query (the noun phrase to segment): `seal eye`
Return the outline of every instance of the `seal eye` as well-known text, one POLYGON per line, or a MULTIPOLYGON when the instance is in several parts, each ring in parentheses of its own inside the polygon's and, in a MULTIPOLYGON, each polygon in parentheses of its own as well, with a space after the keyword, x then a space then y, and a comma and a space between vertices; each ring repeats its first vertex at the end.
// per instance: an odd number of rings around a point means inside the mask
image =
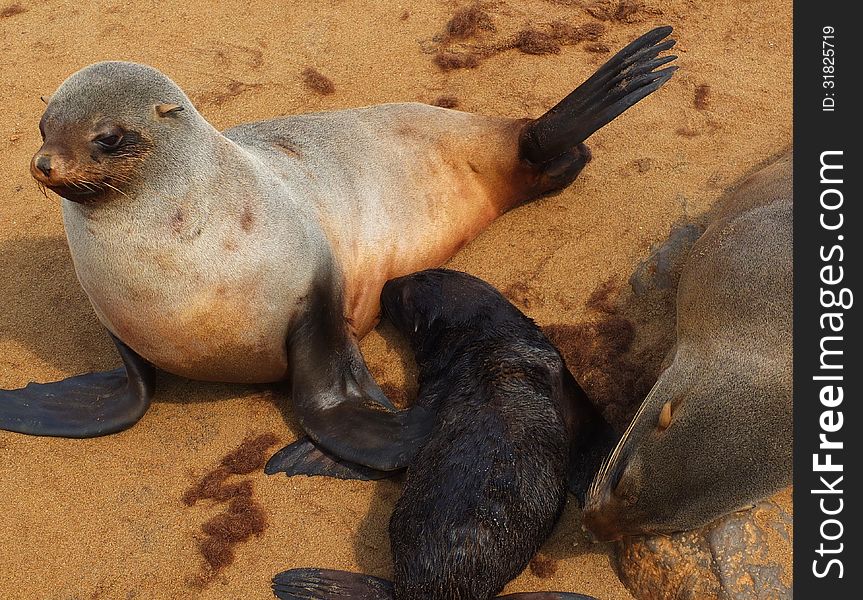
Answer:
POLYGON ((114 150, 118 148, 122 139, 122 135, 117 133, 110 133, 94 139, 94 144, 95 143, 104 150, 114 150))
POLYGON ((626 506, 632 506, 636 504, 638 500, 638 495, 636 489, 636 484, 632 476, 627 477, 623 477, 623 470, 620 470, 616 475, 613 481, 613 492, 626 506))

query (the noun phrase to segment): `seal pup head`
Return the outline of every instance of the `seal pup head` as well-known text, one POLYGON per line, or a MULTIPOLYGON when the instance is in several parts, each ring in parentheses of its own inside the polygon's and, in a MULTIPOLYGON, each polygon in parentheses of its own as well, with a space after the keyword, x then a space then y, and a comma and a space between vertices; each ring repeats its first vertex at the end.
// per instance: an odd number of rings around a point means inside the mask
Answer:
POLYGON ((189 99, 174 82, 154 68, 136 63, 111 61, 93 64, 71 75, 50 98, 38 126, 44 142, 31 160, 30 171, 36 182, 66 199, 83 203, 120 195, 130 196, 130 190, 136 186, 141 165, 156 155, 177 154, 192 136, 174 134, 179 129, 193 129, 208 125, 193 107, 189 99))
POLYGON ((418 359, 422 358, 424 350, 436 347, 435 340, 447 332, 461 332, 468 329, 478 329, 486 331, 501 327, 515 319, 526 320, 524 316, 501 298, 499 293, 488 283, 463 273, 442 269, 431 269, 390 280, 385 284, 381 296, 383 315, 409 340, 418 359))

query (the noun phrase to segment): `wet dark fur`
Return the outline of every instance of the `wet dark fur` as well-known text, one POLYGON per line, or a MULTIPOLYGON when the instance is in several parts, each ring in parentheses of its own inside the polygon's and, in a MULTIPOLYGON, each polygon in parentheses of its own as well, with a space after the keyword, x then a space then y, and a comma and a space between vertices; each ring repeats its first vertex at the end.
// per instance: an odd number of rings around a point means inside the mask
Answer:
MULTIPOLYGON (((386 283, 381 297, 385 315, 410 341, 419 370, 419 392, 416 404, 436 413, 434 425, 428 440, 408 467, 403 494, 395 506, 389 528, 394 567, 394 596, 399 600, 484 600, 494 596, 524 569, 551 532, 565 504, 573 441, 585 439, 606 426, 566 369, 562 357, 537 326, 491 286, 469 275, 448 270, 429 270, 386 283)), ((387 598, 391 592, 376 585, 371 587, 364 576, 314 570, 296 570, 279 574, 273 584, 279 598, 387 598)), ((598 466, 598 459, 585 466, 583 457, 573 460, 586 470, 598 466)))
POLYGON ((434 269, 387 283, 381 298, 387 318, 410 339, 419 370, 419 402, 438 411, 431 437, 408 469, 404 491, 389 521, 397 598, 490 598, 523 570, 550 533, 563 508, 566 497, 570 442, 574 427, 572 403, 587 401, 567 372, 561 356, 535 324, 486 283, 462 273, 434 269))
POLYGON ((420 372, 420 401, 439 408, 433 434, 408 469, 404 491, 390 519, 390 535, 394 562, 396 598, 491 598, 524 569, 551 531, 565 504, 569 438, 560 406, 559 376, 564 362, 535 325, 489 287, 465 275, 436 271, 386 285, 383 296, 387 313, 404 334, 410 334, 417 314, 443 309, 429 324, 422 323, 411 338, 420 372), (474 315, 449 306, 452 296, 435 285, 439 279, 445 288, 455 283, 470 298, 474 315), (412 301, 424 304, 410 311, 393 305, 401 290, 411 290, 412 301))

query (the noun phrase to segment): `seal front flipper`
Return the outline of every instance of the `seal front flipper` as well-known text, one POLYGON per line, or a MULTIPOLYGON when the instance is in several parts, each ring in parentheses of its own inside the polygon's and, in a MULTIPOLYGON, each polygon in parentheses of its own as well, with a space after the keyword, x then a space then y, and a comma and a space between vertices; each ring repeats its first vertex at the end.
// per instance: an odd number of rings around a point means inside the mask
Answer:
POLYGON ((370 576, 342 571, 326 569, 302 568, 283 571, 273 578, 272 585, 273 593, 281 600, 319 600, 340 599, 365 600, 391 600, 395 598, 393 584, 386 580, 370 576))
POLYGON ((155 369, 119 340, 111 334, 125 366, 111 371, 85 374, 46 384, 32 383, 19 390, 0 390, 0 429, 33 435, 79 438, 96 437, 121 431, 135 424, 148 409, 154 392, 155 369))
POLYGON ((559 183, 557 190, 570 183, 590 158, 589 152, 580 144, 596 131, 657 89, 670 78, 677 67, 673 66, 658 70, 653 70, 677 58, 672 55, 657 58, 658 54, 673 47, 675 40, 661 41, 673 31, 670 26, 655 28, 628 45, 597 70, 593 75, 545 114, 527 124, 522 131, 519 142, 520 156, 533 166, 541 166, 543 171, 559 183))
POLYGON ((310 476, 320 476, 348 480, 359 480, 366 481, 383 479, 393 475, 392 471, 379 471, 360 465, 341 460, 317 446, 308 438, 304 437, 287 446, 272 456, 265 466, 264 471, 267 475, 284 472, 287 476, 303 475, 310 476))
POLYGON ((369 382, 374 383, 355 344, 345 333, 347 348, 340 352, 332 350, 339 346, 329 346, 330 356, 323 356, 309 347, 325 343, 321 337, 309 337, 300 342, 296 340, 289 347, 289 368, 291 373, 293 406, 300 424, 315 444, 341 459, 376 470, 391 471, 405 468, 422 446, 432 429, 435 413, 419 404, 405 410, 394 410, 377 402, 375 393, 369 391, 369 382), (357 370, 366 372, 358 377, 357 370))
POLYGON ((315 444, 339 458, 363 466, 382 471, 391 471, 404 468, 424 443, 433 426, 434 412, 421 404, 405 410, 395 410, 369 372, 353 336, 349 333, 343 312, 342 291, 330 275, 322 275, 313 285, 307 300, 308 309, 293 328, 287 339, 288 364, 294 410, 300 424, 315 444))

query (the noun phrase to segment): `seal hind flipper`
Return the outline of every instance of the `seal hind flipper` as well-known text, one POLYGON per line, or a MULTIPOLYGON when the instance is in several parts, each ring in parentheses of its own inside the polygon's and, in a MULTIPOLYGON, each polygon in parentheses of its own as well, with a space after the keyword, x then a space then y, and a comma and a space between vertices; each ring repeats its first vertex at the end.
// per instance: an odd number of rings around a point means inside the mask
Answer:
POLYGON ((673 47, 675 40, 660 41, 672 33, 672 26, 657 27, 635 40, 610 59, 589 78, 560 102, 543 115, 527 124, 523 130, 519 142, 520 156, 535 165, 548 165, 557 170, 563 169, 558 159, 569 153, 579 144, 630 107, 656 90, 670 78, 677 67, 672 66, 656 71, 655 69, 675 59, 673 55, 656 58, 659 53, 673 47))
POLYGON ((365 481, 378 480, 391 476, 392 472, 379 471, 340 459, 318 447, 308 438, 304 437, 282 449, 269 459, 263 471, 268 475, 282 472, 289 476, 301 475, 312 476, 322 476, 346 480, 360 480, 365 481))
POLYGON ((349 572, 325 569, 302 568, 284 571, 274 577, 272 583, 273 594, 281 600, 328 600, 337 598, 359 600, 391 600, 395 597, 393 584, 385 579, 349 572))
POLYGON ((96 437, 121 431, 135 424, 148 409, 154 392, 155 369, 117 338, 111 335, 125 366, 111 371, 83 374, 48 384, 32 383, 18 390, 0 390, 0 429, 33 435, 78 438, 96 437))
MULTIPOLYGON (((274 595, 281 600, 327 600, 336 599, 367 600, 391 600, 396 597, 392 582, 376 577, 360 574, 328 569, 301 568, 284 571, 273 577, 272 586, 274 595)), ((555 592, 530 592, 496 596, 502 600, 597 600, 593 597, 575 593, 555 592)))

